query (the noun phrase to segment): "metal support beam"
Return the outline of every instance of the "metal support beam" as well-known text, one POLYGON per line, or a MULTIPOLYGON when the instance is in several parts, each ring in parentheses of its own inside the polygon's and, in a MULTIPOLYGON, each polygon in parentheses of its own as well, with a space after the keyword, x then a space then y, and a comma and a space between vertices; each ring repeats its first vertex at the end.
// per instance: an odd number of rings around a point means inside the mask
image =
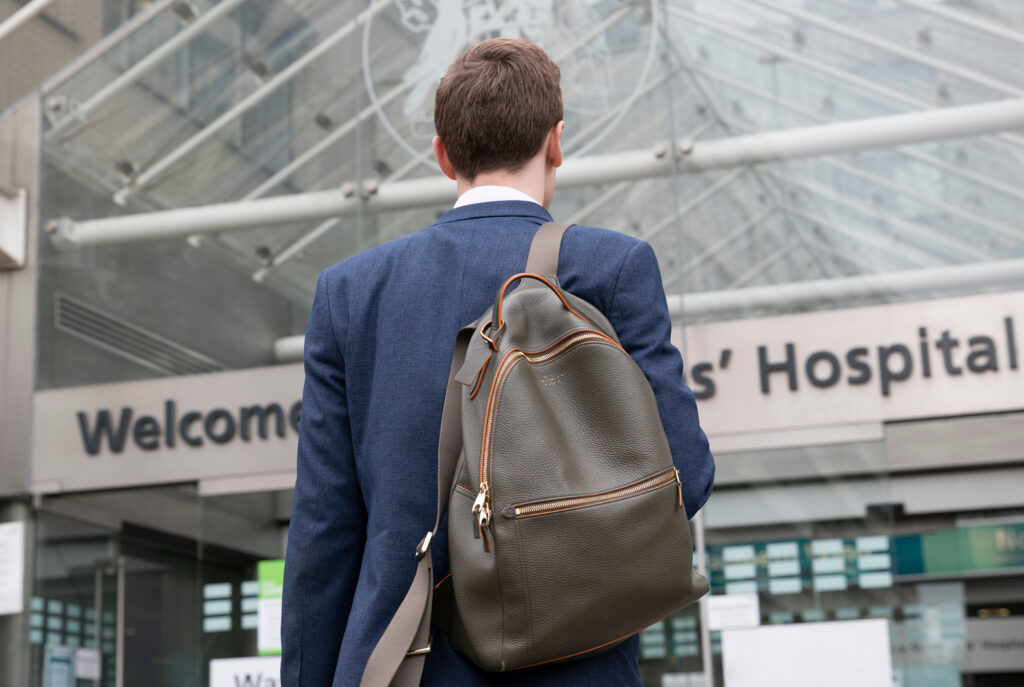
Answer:
MULTIPOLYGON (((673 295, 666 297, 672 317, 727 319, 730 315, 757 310, 791 310, 823 303, 837 304, 874 298, 889 299, 894 294, 912 298, 922 296, 928 297, 940 293, 969 291, 985 288, 1018 287, 1024 283, 1024 259, 1015 259, 854 276, 804 281, 764 286, 687 294, 681 297, 673 295)), ((273 346, 278 362, 302 360, 302 335, 279 338, 273 346)))
POLYGON ((58 72, 43 81, 40 90, 44 95, 48 95, 54 90, 87 67, 124 40, 180 0, 156 0, 144 9, 137 12, 123 22, 117 27, 61 68, 58 72))
MULTIPOLYGON (((585 218, 608 203, 620 197, 621 193, 628 189, 632 182, 631 180, 624 180, 605 190, 588 204, 578 210, 564 222, 571 224, 581 223, 585 218)), ((705 119, 696 127, 687 133, 682 139, 686 140, 696 140, 715 124, 714 120, 705 119)), ((652 228, 646 238, 661 231, 678 218, 674 214, 666 223, 658 225, 657 229, 652 228)), ((701 200, 687 205, 679 210, 679 217, 684 215, 706 199, 702 198, 701 200)))
POLYGON ((896 0, 901 4, 935 15, 967 27, 1005 39, 1024 46, 1024 34, 1009 26, 956 9, 947 4, 936 2, 932 0, 896 0))
MULTIPOLYGON (((821 163, 886 189, 898 195, 902 195, 913 199, 924 205, 932 207, 972 224, 987 228, 992 232, 1014 242, 1024 240, 1024 229, 1011 226, 971 212, 919 191, 896 184, 884 177, 843 161, 831 158, 822 158, 821 163)), ((727 119, 726 122, 737 129, 754 130, 753 125, 737 120, 727 119)), ((935 233, 942 235, 940 231, 935 233)))
POLYGON ((838 192, 830 187, 769 169, 768 173, 786 185, 805 189, 813 195, 846 207, 857 213, 874 217, 898 230, 892 234, 902 238, 915 237, 918 246, 926 246, 933 254, 942 255, 944 259, 952 258, 958 260, 972 259, 986 261, 993 257, 987 252, 973 245, 923 225, 893 216, 884 208, 877 208, 838 192))
POLYGON ((741 167, 726 173, 703 189, 678 210, 678 214, 674 213, 657 223, 641 235, 642 240, 648 241, 661 233, 673 224, 676 220, 692 211, 717 194, 742 176, 746 170, 741 167))
MULTIPOLYGON (((683 142, 655 146, 653 150, 640 150, 568 159, 559 171, 559 187, 568 188, 672 175, 673 167, 669 154, 681 154, 676 169, 683 174, 777 161, 968 136, 1024 128, 1024 98, 983 104, 931 110, 697 142, 685 155, 678 149, 683 142)), ((454 200, 455 184, 441 176, 401 181, 369 188, 365 194, 347 195, 338 189, 286 196, 76 222, 67 218, 51 223, 48 228, 63 246, 90 245, 262 227, 369 212, 409 208, 454 200)))
POLYGON ((737 289, 743 287, 771 267, 803 246, 785 245, 735 279, 728 285, 727 289, 737 289))
POLYGON ((33 0, 15 12, 0 24, 0 41, 45 10, 55 0, 33 0))
MULTIPOLYGON (((722 84, 781 106, 789 111, 802 115, 815 122, 826 123, 835 120, 818 112, 780 97, 776 94, 755 87, 746 82, 709 69, 697 63, 688 62, 683 64, 689 71, 718 84, 722 84)), ((1015 186, 917 150, 904 147, 897 147, 893 149, 901 155, 938 168, 951 175, 958 176, 972 183, 992 190, 998 193, 1024 201, 1024 191, 1015 186)))
POLYGON ((83 102, 70 104, 68 114, 47 132, 47 136, 54 136, 61 133, 74 123, 82 123, 103 104, 122 90, 137 81, 171 55, 175 53, 212 24, 233 10, 245 0, 222 0, 189 24, 181 31, 152 51, 83 102))
POLYGON ((687 294, 680 303, 677 297, 669 297, 669 310, 675 316, 723 318, 734 313, 763 309, 794 309, 824 303, 841 303, 857 300, 876 298, 890 299, 894 293, 905 297, 932 296, 937 293, 957 292, 967 290, 1019 286, 1024 283, 1024 259, 995 261, 829 279, 805 281, 759 287, 687 294))
MULTIPOLYGON (((717 240, 686 262, 680 270, 675 270, 674 274, 663 282, 667 290, 679 280, 681 276, 685 276, 698 266, 708 260, 720 256, 720 251, 736 240, 745 237, 749 238, 751 230, 779 210, 779 206, 773 205, 746 220, 735 229, 723 237, 717 240)), ((670 215, 666 223, 670 223, 675 217, 670 215)))
MULTIPOLYGON (((254 281, 261 282, 276 268, 287 262, 309 245, 332 229, 340 222, 340 218, 331 218, 323 222, 282 249, 272 257, 269 264, 257 270, 251 275, 254 281)), ((612 108, 594 119, 563 143, 563 150, 570 151, 583 142, 590 139, 591 135, 617 116, 620 110, 633 103, 621 101, 612 108)), ((385 183, 396 181, 405 177, 421 164, 433 165, 433 153, 431 148, 426 148, 385 179, 385 183)), ((677 68, 662 73, 637 92, 635 100, 655 89, 676 73, 677 68)), ((198 234, 189 237, 191 242, 198 243, 201 238, 198 234)))
MULTIPOLYGON (((697 13, 672 5, 667 8, 669 12, 693 24, 700 25, 774 55, 778 55, 795 64, 799 64, 828 77, 845 82, 864 91, 874 93, 894 102, 918 109, 929 109, 934 107, 934 103, 917 98, 838 68, 808 57, 796 51, 785 48, 728 26, 697 13)), ((1006 133, 1001 136, 1024 148, 1024 139, 1020 135, 1006 133)))
POLYGON ((950 74, 969 82, 980 85, 1006 95, 1019 96, 1024 94, 1024 89, 978 71, 891 42, 809 12, 777 2, 770 2, 766 0, 741 0, 745 3, 756 5, 767 9, 772 12, 780 13, 802 22, 833 32, 874 48, 893 54, 929 67, 940 73, 950 74))
MULTIPOLYGON (((114 201, 123 206, 131 195, 147 187, 168 169, 221 130, 243 113, 268 97, 295 75, 353 33, 377 13, 392 4, 395 0, 375 0, 368 8, 359 13, 356 17, 319 43, 236 104, 169 154, 153 164, 115 194, 114 201)), ((223 0, 218 6, 227 2, 238 3, 245 0, 223 0)))

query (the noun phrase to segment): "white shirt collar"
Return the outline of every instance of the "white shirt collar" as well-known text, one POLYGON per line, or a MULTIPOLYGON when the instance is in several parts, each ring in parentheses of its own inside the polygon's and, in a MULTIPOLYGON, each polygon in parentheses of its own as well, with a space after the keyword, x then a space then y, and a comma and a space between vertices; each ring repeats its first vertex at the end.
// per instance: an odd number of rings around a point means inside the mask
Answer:
POLYGON ((503 201, 525 201, 539 204, 535 199, 524 192, 511 187, 499 185, 484 185, 471 188, 462 194, 455 203, 454 208, 458 208, 467 205, 486 202, 503 201))

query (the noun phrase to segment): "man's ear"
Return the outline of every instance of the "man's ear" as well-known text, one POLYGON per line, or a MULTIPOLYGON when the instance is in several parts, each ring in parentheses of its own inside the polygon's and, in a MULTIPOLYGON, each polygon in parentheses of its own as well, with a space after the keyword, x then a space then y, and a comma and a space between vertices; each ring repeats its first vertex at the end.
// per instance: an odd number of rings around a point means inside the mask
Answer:
POLYGON ((432 146, 439 166, 442 172, 450 179, 455 180, 456 176, 455 170, 450 161, 445 147, 439 136, 435 135, 432 140, 432 146))
POLYGON ((548 138, 546 156, 551 165, 556 168, 560 166, 563 160, 562 143, 562 135, 564 128, 564 121, 559 121, 552 129, 549 133, 548 138))

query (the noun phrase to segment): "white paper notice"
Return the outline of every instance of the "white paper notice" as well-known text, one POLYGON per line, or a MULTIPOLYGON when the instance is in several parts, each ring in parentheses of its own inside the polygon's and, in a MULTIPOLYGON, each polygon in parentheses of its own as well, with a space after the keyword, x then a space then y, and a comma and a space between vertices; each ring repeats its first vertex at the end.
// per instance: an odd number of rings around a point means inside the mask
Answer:
POLYGON ((893 683, 888 621, 884 618, 840 622, 802 623, 722 631, 723 677, 728 687, 886 687, 892 687, 893 683))
POLYGON ((258 603, 257 648, 258 652, 281 652, 281 639, 280 632, 282 608, 282 600, 278 597, 268 599, 260 599, 258 603))
POLYGON ((278 687, 280 683, 280 666, 281 658, 276 655, 266 657, 251 657, 227 659, 215 659, 210 661, 209 682, 209 687, 237 687, 241 686, 264 687, 278 687))
POLYGON ((708 623, 709 630, 720 630, 738 628, 756 627, 760 625, 759 597, 757 593, 741 594, 713 595, 707 597, 708 623))
POLYGON ((21 613, 23 609, 24 544, 24 528, 22 522, 12 522, 0 523, 0 615, 21 613))
POLYGON ((97 680, 101 678, 101 669, 100 654, 97 649, 89 648, 77 648, 74 661, 75 667, 75 675, 76 679, 97 680))

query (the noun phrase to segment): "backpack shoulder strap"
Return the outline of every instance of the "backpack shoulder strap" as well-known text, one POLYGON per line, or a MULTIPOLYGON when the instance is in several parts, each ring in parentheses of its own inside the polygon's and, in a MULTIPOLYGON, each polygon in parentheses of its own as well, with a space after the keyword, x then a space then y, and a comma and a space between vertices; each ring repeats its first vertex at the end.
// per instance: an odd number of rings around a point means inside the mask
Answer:
POLYGON ((573 224, 557 223, 550 222, 544 224, 539 228, 532 241, 525 272, 545 276, 551 276, 557 278, 557 274, 561 242, 565 231, 573 224))
POLYGON ((361 687, 417 687, 420 683, 424 661, 430 647, 430 622, 434 587, 430 545, 448 505, 449 491, 454 477, 459 454, 462 446, 461 401, 462 386, 454 378, 464 361, 469 341, 475 328, 468 325, 457 334, 442 414, 438 451, 437 509, 433 530, 429 531, 416 549, 417 569, 406 595, 369 658, 360 683, 361 687))

